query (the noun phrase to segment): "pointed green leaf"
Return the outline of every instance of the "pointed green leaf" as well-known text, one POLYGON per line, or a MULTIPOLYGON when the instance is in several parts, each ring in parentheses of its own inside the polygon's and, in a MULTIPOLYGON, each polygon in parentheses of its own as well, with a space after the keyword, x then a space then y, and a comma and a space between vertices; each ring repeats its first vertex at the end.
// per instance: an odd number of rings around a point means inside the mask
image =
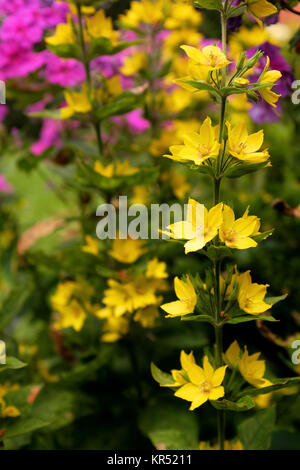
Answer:
POLYGON ((239 412, 247 411, 255 407, 255 403, 253 399, 249 396, 244 396, 235 402, 224 399, 220 400, 210 400, 210 402, 214 408, 221 410, 223 410, 239 412))
POLYGON ((172 375, 169 374, 162 371, 152 362, 151 363, 151 372, 152 376, 156 382, 157 382, 161 385, 169 385, 173 383, 175 383, 173 379, 172 375))
POLYGON ((6 363, 4 364, 0 364, 0 373, 6 371, 4 370, 13 369, 18 369, 23 368, 27 366, 27 364, 14 357, 7 357, 6 359, 6 363))
POLYGON ((231 320, 226 321, 226 323, 231 324, 237 324, 252 321, 261 320, 275 322, 280 321, 269 315, 242 315, 244 316, 239 316, 229 319, 231 320))
POLYGON ((271 437, 275 424, 275 407, 272 407, 265 410, 255 413, 254 416, 249 418, 242 422, 239 428, 238 433, 241 441, 245 450, 265 450, 269 449, 271 442, 271 437))

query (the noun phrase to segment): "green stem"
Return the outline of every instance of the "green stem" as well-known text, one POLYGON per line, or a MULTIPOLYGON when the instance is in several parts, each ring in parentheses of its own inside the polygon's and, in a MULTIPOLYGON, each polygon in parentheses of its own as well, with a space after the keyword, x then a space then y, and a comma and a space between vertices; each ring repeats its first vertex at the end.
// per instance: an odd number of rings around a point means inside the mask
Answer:
POLYGON ((225 414, 224 410, 217 410, 217 414, 218 430, 218 438, 219 450, 224 450, 225 432, 225 414))
MULTIPOLYGON (((86 74, 86 83, 89 100, 91 100, 92 83, 91 76, 90 62, 87 54, 86 45, 84 37, 83 24, 83 19, 82 15, 81 6, 77 4, 77 10, 79 29, 79 37, 82 55, 82 62, 83 62, 86 74)), ((99 152, 101 156, 103 152, 103 144, 101 134, 101 125, 98 121, 93 119, 92 122, 95 130, 99 152)))
MULTIPOLYGON (((215 353, 216 367, 222 366, 223 362, 222 354, 223 352, 223 338, 222 325, 220 325, 221 315, 221 302, 220 283, 221 261, 217 261, 215 264, 215 283, 216 287, 215 294, 216 298, 215 329, 215 353)), ((216 174, 214 180, 214 205, 218 204, 220 200, 221 169, 223 165, 224 149, 221 148, 218 157, 216 165, 216 174)), ((225 414, 224 410, 217 410, 218 445, 220 450, 224 450, 225 430, 225 414)), ((226 55, 227 41, 227 12, 228 0, 225 0, 224 9, 221 14, 222 46, 223 53, 226 55)), ((224 137, 225 115, 226 111, 226 97, 222 97, 221 101, 220 118, 219 143, 222 145, 224 137)), ((222 68, 222 87, 226 86, 227 67, 222 68)))
POLYGON ((79 37, 81 48, 82 56, 82 60, 85 68, 86 74, 86 79, 88 90, 90 93, 91 85, 91 77, 90 64, 87 55, 86 46, 84 36, 82 19, 82 15, 81 6, 77 4, 76 7, 77 7, 77 11, 79 28, 79 37))
POLYGON ((217 205, 219 203, 220 199, 220 190, 221 178, 214 178, 214 205, 217 205))

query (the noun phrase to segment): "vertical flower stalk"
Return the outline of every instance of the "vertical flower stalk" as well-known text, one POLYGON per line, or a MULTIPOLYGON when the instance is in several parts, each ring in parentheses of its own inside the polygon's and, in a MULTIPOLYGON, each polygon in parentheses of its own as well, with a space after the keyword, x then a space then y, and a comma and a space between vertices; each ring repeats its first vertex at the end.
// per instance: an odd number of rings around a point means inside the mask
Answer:
MULTIPOLYGON (((183 144, 170 146, 170 153, 163 156, 181 163, 211 177, 213 184, 213 205, 209 210, 190 197, 186 220, 169 225, 166 232, 171 238, 188 240, 184 245, 186 254, 196 251, 210 259, 211 263, 206 270, 204 280, 186 274, 182 280, 175 278, 174 287, 178 300, 161 306, 169 318, 180 317, 186 321, 208 322, 213 326, 215 335, 214 347, 209 355, 203 357, 203 368, 197 365, 192 351, 188 356, 183 350, 180 358, 181 370, 173 370, 169 377, 152 364, 152 375, 161 385, 175 389, 175 396, 191 402, 190 410, 194 410, 208 400, 217 411, 217 429, 218 449, 225 449, 225 425, 226 411, 243 411, 254 408, 255 403, 251 396, 257 394, 257 387, 265 394, 269 391, 269 382, 263 377, 265 369, 264 362, 252 364, 253 360, 246 351, 242 357, 238 344, 233 343, 224 355, 223 346, 223 327, 226 323, 235 324, 250 321, 249 314, 255 319, 270 317, 261 315, 273 306, 274 299, 265 297, 268 285, 260 285, 252 282, 250 271, 240 274, 233 261, 227 262, 235 256, 233 250, 241 250, 253 247, 269 236, 271 232, 260 233, 260 219, 245 211, 242 217, 236 218, 233 209, 225 204, 220 196, 221 181, 225 177, 239 177, 268 165, 269 154, 267 149, 260 150, 263 144, 263 130, 249 135, 244 121, 232 128, 230 120, 226 121, 226 107, 228 95, 246 95, 247 99, 257 102, 259 96, 272 105, 280 98, 271 88, 281 75, 278 71, 270 70, 268 57, 262 74, 252 84, 246 77, 263 54, 258 50, 248 60, 244 51, 230 68, 227 56, 227 20, 237 14, 236 7, 227 1, 221 2, 216 0, 213 6, 209 1, 209 7, 220 11, 222 49, 216 45, 206 46, 200 50, 189 45, 180 46, 189 58, 188 75, 175 82, 190 92, 207 91, 220 107, 218 126, 214 127, 210 117, 206 117, 198 132, 187 132, 183 138, 183 144), (254 388, 241 391, 246 382, 250 383, 254 388), (203 209, 203 225, 197 218, 203 209), (226 259, 225 274, 222 269, 226 259), (243 403, 237 401, 243 396, 243 403), (249 373, 250 368, 255 379, 249 373)), ((263 3, 261 12, 257 10, 258 16, 266 16, 263 3)), ((238 7, 243 12, 248 6, 243 2, 238 7)), ((201 7, 205 7, 205 1, 201 1, 201 7)))

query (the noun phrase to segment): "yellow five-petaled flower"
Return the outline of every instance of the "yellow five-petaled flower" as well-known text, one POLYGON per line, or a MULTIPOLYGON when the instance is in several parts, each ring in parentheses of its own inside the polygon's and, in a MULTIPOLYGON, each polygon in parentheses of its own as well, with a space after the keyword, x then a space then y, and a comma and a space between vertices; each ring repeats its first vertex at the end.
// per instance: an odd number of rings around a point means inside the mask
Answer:
POLYGON ((205 355, 203 362, 203 368, 202 368, 192 361, 186 361, 187 383, 185 383, 175 392, 175 396, 191 402, 190 410, 193 410, 200 406, 208 400, 217 400, 225 395, 224 386, 221 386, 224 378, 227 366, 220 367, 215 370, 210 363, 208 357, 205 355))

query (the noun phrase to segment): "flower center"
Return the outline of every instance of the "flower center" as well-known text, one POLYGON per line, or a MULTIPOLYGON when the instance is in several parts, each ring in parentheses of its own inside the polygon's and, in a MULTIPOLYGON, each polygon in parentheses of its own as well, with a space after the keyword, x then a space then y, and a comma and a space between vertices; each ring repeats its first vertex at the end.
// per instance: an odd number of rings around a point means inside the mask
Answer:
POLYGON ((211 383, 210 383, 206 381, 205 381, 200 385, 200 389, 202 393, 206 394, 210 392, 212 388, 212 387, 211 383))

